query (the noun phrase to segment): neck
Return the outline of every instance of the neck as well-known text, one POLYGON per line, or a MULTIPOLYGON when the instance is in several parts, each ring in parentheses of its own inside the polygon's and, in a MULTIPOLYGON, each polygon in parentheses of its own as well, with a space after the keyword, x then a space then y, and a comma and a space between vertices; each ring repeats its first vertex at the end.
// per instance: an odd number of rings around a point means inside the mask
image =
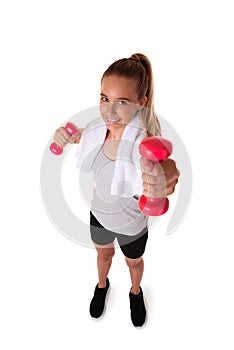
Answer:
POLYGON ((118 130, 112 130, 108 129, 107 131, 107 135, 108 139, 113 139, 118 140, 116 139, 121 139, 122 135, 124 131, 124 128, 122 128, 118 130))

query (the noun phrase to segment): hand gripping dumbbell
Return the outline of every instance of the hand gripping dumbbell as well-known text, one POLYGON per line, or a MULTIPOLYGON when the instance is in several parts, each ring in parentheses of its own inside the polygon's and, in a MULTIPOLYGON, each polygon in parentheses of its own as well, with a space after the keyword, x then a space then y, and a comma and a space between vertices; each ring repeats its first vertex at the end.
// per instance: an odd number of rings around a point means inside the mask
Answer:
MULTIPOLYGON (((79 130, 75 124, 69 122, 65 125, 65 129, 71 136, 74 135, 78 134, 79 130)), ((56 155, 61 155, 63 151, 63 148, 59 146, 59 145, 54 142, 50 145, 50 151, 56 155)))
MULTIPOLYGON (((164 159, 168 158, 172 152, 172 143, 168 140, 164 138, 160 137, 153 136, 143 139, 139 146, 140 154, 145 158, 154 162, 159 162, 164 159)), ((145 214, 149 216, 158 216, 164 214, 168 209, 169 205, 169 201, 167 197, 157 198, 146 197, 145 195, 142 195, 138 202, 138 206, 141 211, 145 214)))

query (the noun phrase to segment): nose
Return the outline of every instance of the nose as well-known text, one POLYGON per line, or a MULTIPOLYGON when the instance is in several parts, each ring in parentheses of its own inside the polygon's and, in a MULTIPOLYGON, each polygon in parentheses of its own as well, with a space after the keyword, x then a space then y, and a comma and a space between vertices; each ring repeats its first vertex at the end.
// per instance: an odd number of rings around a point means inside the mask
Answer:
POLYGON ((116 103, 114 102, 109 102, 108 105, 108 112, 111 116, 112 115, 116 114, 116 103))

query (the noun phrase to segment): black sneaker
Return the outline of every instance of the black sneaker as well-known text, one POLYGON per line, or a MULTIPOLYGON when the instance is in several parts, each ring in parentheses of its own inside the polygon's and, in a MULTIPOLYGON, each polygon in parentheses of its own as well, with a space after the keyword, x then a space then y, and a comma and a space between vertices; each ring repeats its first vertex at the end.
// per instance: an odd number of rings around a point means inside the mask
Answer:
POLYGON ((102 288, 99 288, 98 285, 96 285, 93 298, 92 299, 90 305, 90 315, 94 318, 99 318, 103 314, 105 306, 105 301, 107 293, 110 287, 109 279, 107 277, 106 282, 106 287, 102 288))
POLYGON ((141 287, 140 288, 140 293, 137 295, 131 293, 131 290, 129 294, 130 301, 131 319, 134 326, 137 327, 141 327, 145 323, 146 315, 146 310, 144 302, 143 293, 141 287))

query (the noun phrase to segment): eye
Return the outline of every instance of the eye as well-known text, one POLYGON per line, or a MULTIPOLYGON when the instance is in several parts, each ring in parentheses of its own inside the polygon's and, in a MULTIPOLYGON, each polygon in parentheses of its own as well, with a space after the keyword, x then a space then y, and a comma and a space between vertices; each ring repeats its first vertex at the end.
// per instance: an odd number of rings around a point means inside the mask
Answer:
POLYGON ((108 98, 106 97, 101 97, 101 101, 104 102, 108 102, 108 98))
POLYGON ((122 105, 127 105, 127 102, 123 100, 117 102, 119 103, 117 104, 122 105))

